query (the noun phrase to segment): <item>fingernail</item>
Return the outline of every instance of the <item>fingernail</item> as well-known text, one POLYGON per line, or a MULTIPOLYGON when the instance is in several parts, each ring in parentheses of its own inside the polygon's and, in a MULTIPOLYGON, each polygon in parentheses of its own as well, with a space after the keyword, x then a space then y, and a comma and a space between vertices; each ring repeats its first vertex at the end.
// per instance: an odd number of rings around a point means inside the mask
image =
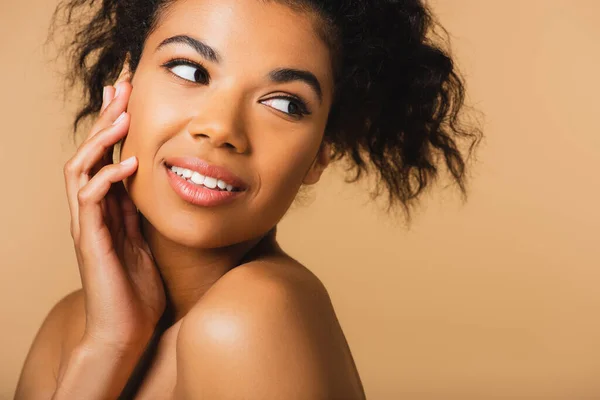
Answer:
POLYGON ((124 160, 120 163, 123 166, 130 166, 134 164, 136 156, 132 156, 124 160))
POLYGON ((119 116, 113 123, 113 125, 116 125, 123 121, 124 117, 125 119, 126 112, 122 112, 119 116))

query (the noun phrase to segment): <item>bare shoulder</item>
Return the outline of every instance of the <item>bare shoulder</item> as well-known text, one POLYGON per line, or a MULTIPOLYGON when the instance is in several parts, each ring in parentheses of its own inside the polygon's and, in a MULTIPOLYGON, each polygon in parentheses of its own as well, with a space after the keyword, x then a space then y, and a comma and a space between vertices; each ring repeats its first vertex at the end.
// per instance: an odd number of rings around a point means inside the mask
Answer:
POLYGON ((59 342, 61 347, 61 357, 70 355, 73 349, 81 341, 85 327, 85 311, 84 294, 82 289, 78 289, 64 296, 53 308, 47 317, 56 327, 48 335, 50 340, 59 342))
POLYGON ((61 361, 65 354, 69 354, 71 350, 78 342, 83 332, 85 321, 85 314, 82 290, 77 290, 65 296, 53 306, 45 318, 35 337, 28 353, 22 369, 15 396, 16 399, 38 398, 49 398, 54 392, 61 361))
POLYGON ((56 306, 57 312, 57 319, 63 322, 60 330, 62 337, 62 344, 63 350, 67 355, 71 353, 72 349, 81 341, 85 327, 85 306, 83 289, 77 289, 64 297, 56 306))
MULTIPOLYGON (((300 300, 304 303, 317 299, 323 302, 319 304, 327 308, 331 306, 326 288, 317 276, 302 264, 287 255, 282 254, 261 259, 244 264, 228 272, 211 289, 213 297, 219 297, 223 294, 230 294, 232 290, 241 294, 250 295, 260 293, 265 289, 269 289, 281 295, 296 296, 296 300, 300 300)), ((200 309, 204 304, 198 303, 200 309)))
POLYGON ((245 264, 229 272, 211 288, 193 310, 184 318, 177 342, 178 381, 177 386, 178 398, 193 398, 201 394, 207 398, 232 399, 242 398, 255 399, 275 398, 296 399, 314 399, 329 398, 360 399, 364 396, 356 368, 327 291, 322 283, 313 273, 296 261, 286 256, 278 256, 245 264))
POLYGON ((299 317, 308 318, 314 314, 320 316, 318 321, 304 321, 305 323, 314 322, 319 326, 327 319, 336 319, 332 304, 326 288, 316 275, 297 261, 287 256, 279 256, 258 260, 237 267, 226 274, 210 289, 188 316, 203 318, 207 314, 214 318, 213 312, 225 306, 234 306, 251 318, 269 318, 273 324, 280 323, 282 317, 299 317), (292 310, 301 314, 293 315, 287 315, 292 310))

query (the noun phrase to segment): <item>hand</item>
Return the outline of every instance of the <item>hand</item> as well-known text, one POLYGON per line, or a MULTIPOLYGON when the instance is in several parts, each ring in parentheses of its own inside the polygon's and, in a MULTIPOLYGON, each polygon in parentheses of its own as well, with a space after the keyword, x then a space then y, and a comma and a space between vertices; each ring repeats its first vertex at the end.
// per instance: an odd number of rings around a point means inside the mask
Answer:
POLYGON ((166 304, 164 287, 150 250, 140 231, 137 210, 124 187, 122 180, 132 175, 137 170, 138 162, 135 156, 118 164, 112 164, 112 149, 114 144, 127 135, 130 120, 126 110, 132 88, 128 81, 121 81, 114 87, 105 87, 101 113, 85 141, 81 144, 76 153, 65 165, 64 172, 71 219, 71 232, 76 252, 85 300, 86 324, 82 343, 126 351, 132 347, 145 347, 149 341, 166 304))

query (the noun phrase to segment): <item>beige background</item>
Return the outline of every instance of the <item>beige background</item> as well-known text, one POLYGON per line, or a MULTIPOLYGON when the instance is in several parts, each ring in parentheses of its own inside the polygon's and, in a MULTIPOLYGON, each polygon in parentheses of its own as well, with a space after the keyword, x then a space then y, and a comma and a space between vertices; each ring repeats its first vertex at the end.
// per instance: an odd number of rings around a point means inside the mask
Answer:
MULTIPOLYGON (((437 190, 425 199, 409 232, 374 207, 365 205, 364 189, 343 184, 333 170, 315 192, 316 199, 310 206, 293 210, 280 226, 282 245, 317 273, 329 289, 349 341, 370 399, 600 399, 600 179, 600 130, 596 122, 600 107, 600 29, 597 24, 600 2, 587 0, 436 0, 438 16, 454 36, 454 47, 469 83, 470 102, 486 114, 486 141, 481 149, 469 202, 464 207, 450 191, 437 190)), ((3 266, 0 284, 0 399, 11 399, 24 358, 34 334, 51 306, 68 292, 80 286, 68 229, 68 211, 63 190, 62 166, 74 149, 68 142, 70 115, 60 102, 58 82, 42 51, 47 25, 56 0, 0 0, 0 107, 2 136, 0 146, 0 258, 3 266)))

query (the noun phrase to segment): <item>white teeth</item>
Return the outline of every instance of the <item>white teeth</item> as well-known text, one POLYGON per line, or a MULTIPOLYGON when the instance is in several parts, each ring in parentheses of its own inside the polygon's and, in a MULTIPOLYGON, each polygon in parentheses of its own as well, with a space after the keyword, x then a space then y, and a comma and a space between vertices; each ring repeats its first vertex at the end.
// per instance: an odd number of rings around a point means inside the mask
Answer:
POLYGON ((235 189, 233 186, 228 184, 224 181, 211 177, 206 177, 198 172, 192 171, 182 167, 172 166, 170 169, 175 173, 183 178, 188 180, 197 185, 203 185, 208 188, 213 189, 217 188, 231 192, 235 189))
POLYGON ((190 179, 192 182, 198 185, 200 185, 204 183, 205 181, 205 176, 197 172, 193 172, 190 179))
POLYGON ((203 184, 207 187, 211 189, 213 189, 217 187, 217 179, 210 177, 206 177, 203 184))

